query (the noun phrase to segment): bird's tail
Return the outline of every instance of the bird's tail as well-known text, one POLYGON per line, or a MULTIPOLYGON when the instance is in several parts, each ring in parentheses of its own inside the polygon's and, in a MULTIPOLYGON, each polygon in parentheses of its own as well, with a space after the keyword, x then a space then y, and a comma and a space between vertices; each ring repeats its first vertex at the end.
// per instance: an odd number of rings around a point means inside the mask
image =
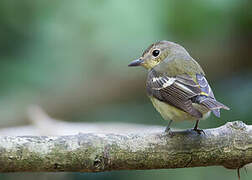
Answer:
POLYGON ((230 108, 221 103, 216 100, 212 98, 206 98, 204 99, 199 103, 205 106, 211 110, 215 116, 220 117, 220 109, 230 110, 230 108))

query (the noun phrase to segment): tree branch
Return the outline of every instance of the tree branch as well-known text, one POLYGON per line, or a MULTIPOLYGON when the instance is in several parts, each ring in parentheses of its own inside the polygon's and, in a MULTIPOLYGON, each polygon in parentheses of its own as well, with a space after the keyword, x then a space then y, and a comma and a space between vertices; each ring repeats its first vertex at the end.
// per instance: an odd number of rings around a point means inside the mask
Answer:
POLYGON ((247 164, 252 162, 252 126, 248 126, 241 122, 237 122, 228 123, 218 128, 205 130, 205 134, 198 135, 196 132, 190 130, 184 131, 176 131, 173 136, 167 134, 159 129, 158 131, 154 128, 152 130, 128 134, 88 133, 69 136, 20 136, 14 137, 12 136, 0 137, 0 172, 21 172, 25 171, 36 172, 42 171, 47 172, 70 171, 81 172, 97 172, 114 170, 135 169, 153 169, 194 167, 205 166, 223 166, 230 169, 234 169, 242 167, 247 164))

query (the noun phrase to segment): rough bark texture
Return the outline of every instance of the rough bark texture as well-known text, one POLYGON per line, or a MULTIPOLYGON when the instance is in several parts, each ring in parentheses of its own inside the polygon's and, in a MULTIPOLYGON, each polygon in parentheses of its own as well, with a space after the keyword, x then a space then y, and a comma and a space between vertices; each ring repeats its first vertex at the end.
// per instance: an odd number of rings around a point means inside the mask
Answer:
POLYGON ((21 172, 25 171, 36 172, 40 171, 49 172, 65 171, 86 172, 93 172, 128 169, 148 169, 177 168, 207 166, 223 166, 227 168, 234 169, 239 168, 247 164, 252 162, 252 126, 248 126, 241 122, 231 122, 218 128, 204 130, 205 134, 200 135, 191 130, 174 132, 173 136, 161 131, 151 130, 148 132, 145 131, 131 134, 123 134, 91 133, 68 136, 49 137, 47 136, 24 136, 14 137, 12 136, 0 137, 0 172, 21 172))

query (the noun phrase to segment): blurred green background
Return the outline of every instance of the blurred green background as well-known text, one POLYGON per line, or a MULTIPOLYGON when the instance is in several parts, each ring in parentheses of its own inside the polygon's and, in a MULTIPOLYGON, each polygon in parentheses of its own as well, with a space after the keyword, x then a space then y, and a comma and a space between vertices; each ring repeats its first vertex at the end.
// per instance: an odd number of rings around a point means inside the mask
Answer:
MULTIPOLYGON (((252 92, 252 3, 248 0, 216 0, 202 1, 198 0, 186 1, 171 1, 165 0, 153 1, 149 0, 143 1, 124 1, 110 0, 104 1, 78 0, 74 1, 62 0, 24 1, 4 0, 0 2, 0 84, 0 128, 29 124, 26 113, 28 107, 32 104, 38 104, 53 117, 67 121, 82 122, 123 122, 162 125, 167 124, 155 110, 146 96, 145 89, 146 70, 139 68, 128 68, 127 64, 132 60, 140 56, 150 44, 159 40, 168 40, 176 42, 184 46, 189 52, 203 67, 217 99, 230 107, 231 111, 223 111, 221 119, 213 117, 199 123, 201 128, 213 128, 224 124, 229 121, 241 120, 248 124, 252 118, 251 110, 252 92)), ((208 167, 204 168, 197 168, 166 170, 132 171, 111 172, 90 174, 91 173, 27 173, 1 174, 0 178, 6 180, 17 179, 74 179, 154 179, 158 180, 167 179, 191 179, 195 180, 206 179, 237 179, 236 172, 219 167, 208 167)), ((175 128, 189 128, 194 127, 192 123, 173 123, 175 128)), ((248 173, 241 172, 243 180, 252 179, 252 172, 248 168, 248 173)))

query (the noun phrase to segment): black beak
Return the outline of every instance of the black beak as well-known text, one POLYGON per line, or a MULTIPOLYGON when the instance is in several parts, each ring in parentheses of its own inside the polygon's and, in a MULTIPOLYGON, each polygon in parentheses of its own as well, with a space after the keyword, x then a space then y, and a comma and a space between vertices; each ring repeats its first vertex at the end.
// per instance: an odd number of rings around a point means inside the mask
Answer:
POLYGON ((128 65, 129 67, 134 66, 138 66, 142 64, 143 60, 141 59, 137 59, 133 61, 128 65))

